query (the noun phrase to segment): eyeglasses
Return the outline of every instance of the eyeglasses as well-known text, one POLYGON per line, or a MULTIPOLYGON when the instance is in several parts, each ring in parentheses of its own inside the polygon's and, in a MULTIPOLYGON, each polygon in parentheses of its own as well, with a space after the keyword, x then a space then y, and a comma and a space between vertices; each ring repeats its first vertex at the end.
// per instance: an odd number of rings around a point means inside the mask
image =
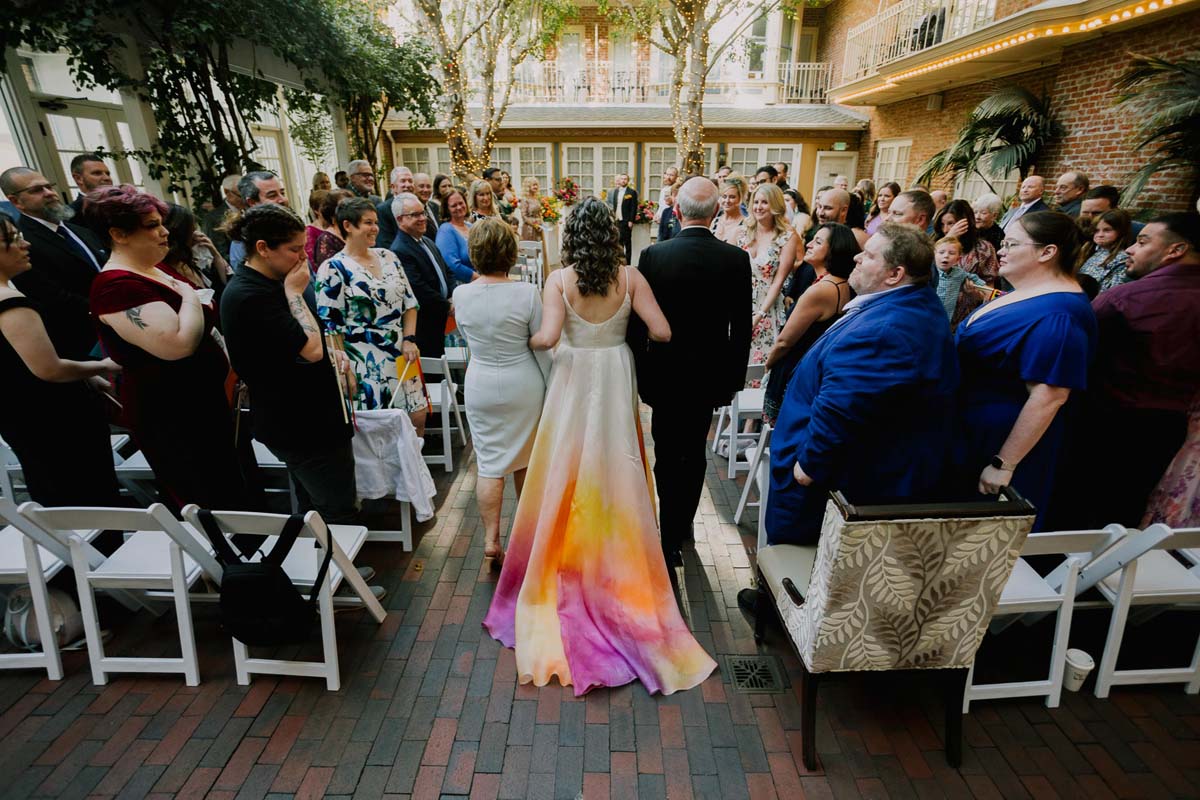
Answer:
POLYGON ((47 191, 56 192, 56 184, 52 182, 47 183, 35 184, 13 192, 10 194, 14 196, 25 192, 43 192, 47 191))
POLYGON ((404 214, 398 215, 398 218, 410 218, 425 217, 426 213, 423 209, 418 211, 411 212, 404 214))
POLYGON ((351 174, 352 176, 357 177, 363 177, 372 178, 374 177, 373 173, 369 172, 356 172, 351 174))

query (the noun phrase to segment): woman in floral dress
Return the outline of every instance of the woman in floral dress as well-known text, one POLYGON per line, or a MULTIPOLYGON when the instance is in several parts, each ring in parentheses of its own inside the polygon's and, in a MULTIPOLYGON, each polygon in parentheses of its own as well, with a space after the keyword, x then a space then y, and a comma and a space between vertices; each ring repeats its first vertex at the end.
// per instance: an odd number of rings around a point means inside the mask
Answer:
POLYGON ((401 264, 390 250, 372 247, 379 232, 376 208, 366 199, 354 198, 340 202, 335 219, 345 241, 345 248, 322 264, 317 275, 317 306, 322 323, 329 332, 342 337, 344 348, 356 375, 358 387, 353 406, 360 410, 400 408, 408 412, 419 436, 423 436, 428 405, 417 367, 420 354, 414 341, 418 304, 401 264), (399 380, 397 361, 402 358, 414 366, 406 372, 403 384, 399 380))
MULTIPOLYGON (((749 253, 751 260, 753 288, 752 333, 750 364, 764 364, 786 319, 782 296, 783 287, 794 266, 796 245, 793 228, 786 222, 786 209, 782 191, 772 183, 757 187, 752 197, 749 217, 738 245, 749 253)), ((758 388, 759 380, 748 381, 748 388, 758 388)))

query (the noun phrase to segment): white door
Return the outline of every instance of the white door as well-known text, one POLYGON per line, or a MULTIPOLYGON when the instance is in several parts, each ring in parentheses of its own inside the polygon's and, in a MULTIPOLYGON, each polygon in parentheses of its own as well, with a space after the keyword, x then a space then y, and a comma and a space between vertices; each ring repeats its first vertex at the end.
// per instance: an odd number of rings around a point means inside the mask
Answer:
POLYGON ((809 199, 814 200, 819 187, 832 185, 837 175, 846 175, 849 181, 849 187, 853 188, 856 182, 856 172, 858 156, 857 152, 831 151, 818 151, 812 194, 809 199))
MULTIPOLYGON (((119 111, 70 102, 56 102, 43 107, 41 124, 50 137, 58 159, 57 174, 52 177, 71 200, 78 192, 71 177, 70 163, 74 157, 102 149, 108 152, 132 149, 132 142, 128 124, 119 111)), ((141 166, 135 160, 104 157, 115 183, 128 183, 142 188, 144 181, 141 166)))

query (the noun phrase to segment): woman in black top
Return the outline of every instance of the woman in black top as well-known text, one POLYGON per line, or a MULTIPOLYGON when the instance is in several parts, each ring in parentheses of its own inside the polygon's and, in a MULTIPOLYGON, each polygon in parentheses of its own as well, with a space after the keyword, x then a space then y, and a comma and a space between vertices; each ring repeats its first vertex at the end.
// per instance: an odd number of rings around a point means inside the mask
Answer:
POLYGON ((316 509, 328 524, 355 522, 357 505, 351 425, 345 415, 342 397, 355 395, 354 374, 344 352, 327 350, 321 333, 305 250, 305 224, 290 208, 267 203, 247 210, 233 225, 229 235, 246 243, 247 260, 236 269, 221 301, 221 319, 232 366, 249 388, 253 435, 285 463, 293 479, 301 510, 316 509))
POLYGON ((46 331, 35 302, 10 285, 12 278, 30 269, 27 243, 8 217, 0 213, 0 375, 4 375, 4 387, 0 394, 0 433, 19 459, 29 495, 44 506, 78 505, 111 506, 120 504, 107 422, 100 392, 109 386, 102 376, 121 370, 110 358, 99 361, 74 361, 60 358, 46 331))

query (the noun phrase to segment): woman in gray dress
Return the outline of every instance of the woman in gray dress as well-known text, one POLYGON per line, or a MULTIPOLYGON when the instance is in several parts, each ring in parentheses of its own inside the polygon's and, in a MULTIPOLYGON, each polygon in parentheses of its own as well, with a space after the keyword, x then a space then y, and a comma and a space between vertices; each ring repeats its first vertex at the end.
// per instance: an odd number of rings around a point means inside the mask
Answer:
POLYGON ((452 294, 456 320, 467 341, 471 355, 465 381, 465 404, 477 461, 477 500, 485 531, 485 555, 497 568, 504 558, 499 535, 504 478, 512 473, 519 498, 541 413, 550 363, 546 353, 534 353, 529 346, 529 338, 540 329, 543 305, 535 284, 508 280, 508 273, 517 260, 517 241, 512 228, 496 217, 485 217, 473 226, 467 240, 471 262, 480 277, 469 284, 460 284, 452 294))

